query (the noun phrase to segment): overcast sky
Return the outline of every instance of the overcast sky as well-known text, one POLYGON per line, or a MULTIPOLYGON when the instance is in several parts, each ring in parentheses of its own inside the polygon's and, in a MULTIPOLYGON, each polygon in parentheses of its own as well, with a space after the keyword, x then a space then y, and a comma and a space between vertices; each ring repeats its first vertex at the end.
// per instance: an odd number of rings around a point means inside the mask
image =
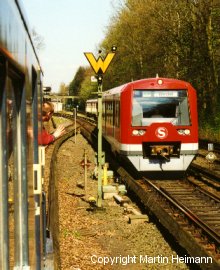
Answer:
POLYGON ((116 5, 119 0, 20 0, 23 4, 29 24, 30 28, 36 30, 36 32, 44 38, 45 47, 39 54, 40 61, 44 72, 44 86, 51 86, 53 91, 57 92, 62 81, 68 85, 73 78, 79 66, 85 66, 89 65, 84 55, 84 52, 91 52, 96 53, 98 48, 98 44, 104 39, 106 27, 114 10, 112 6, 116 5))

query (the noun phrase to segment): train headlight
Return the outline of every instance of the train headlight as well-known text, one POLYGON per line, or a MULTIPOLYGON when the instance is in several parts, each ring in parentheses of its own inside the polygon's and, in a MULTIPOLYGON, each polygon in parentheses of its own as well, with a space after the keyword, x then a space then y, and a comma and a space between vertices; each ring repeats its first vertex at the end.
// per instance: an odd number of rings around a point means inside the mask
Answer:
POLYGON ((144 135, 146 131, 144 130, 133 130, 132 133, 134 136, 143 136, 144 135))
POLYGON ((177 130, 179 135, 184 135, 184 130, 180 129, 181 130, 177 130))
POLYGON ((179 129, 178 132, 179 135, 190 135, 190 130, 188 129, 179 129))
POLYGON ((190 135, 190 130, 189 129, 185 129, 184 133, 186 134, 184 135, 190 135))
POLYGON ((136 136, 138 135, 138 130, 133 130, 132 133, 135 137, 136 136))
POLYGON ((139 130, 139 135, 142 136, 145 134, 145 130, 139 130))
POLYGON ((158 79, 158 81, 157 81, 159 85, 162 85, 163 84, 163 80, 162 79, 158 79))

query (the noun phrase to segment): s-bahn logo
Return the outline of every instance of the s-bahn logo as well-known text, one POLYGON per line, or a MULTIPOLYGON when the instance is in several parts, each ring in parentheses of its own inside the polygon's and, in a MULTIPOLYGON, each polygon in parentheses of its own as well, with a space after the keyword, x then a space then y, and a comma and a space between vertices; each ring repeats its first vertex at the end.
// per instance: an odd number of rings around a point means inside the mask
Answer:
POLYGON ((168 135, 168 130, 164 127, 158 127, 155 132, 155 135, 160 139, 165 139, 168 135))

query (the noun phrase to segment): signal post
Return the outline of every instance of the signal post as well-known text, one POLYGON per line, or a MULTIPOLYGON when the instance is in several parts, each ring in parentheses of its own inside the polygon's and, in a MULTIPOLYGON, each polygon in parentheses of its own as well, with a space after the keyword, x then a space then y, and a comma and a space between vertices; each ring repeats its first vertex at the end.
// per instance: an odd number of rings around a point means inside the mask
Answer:
POLYGON ((97 79, 98 79, 98 193, 97 202, 97 206, 100 207, 102 206, 102 166, 104 165, 103 162, 103 157, 104 155, 102 151, 102 77, 100 74, 97 79))
MULTIPOLYGON (((104 59, 100 55, 97 60, 92 53, 84 53, 86 57, 97 76, 96 76, 98 84, 98 93, 97 91, 98 97, 98 155, 97 159, 98 169, 98 190, 97 203, 97 207, 102 207, 102 167, 104 164, 104 154, 102 151, 102 97, 103 75, 106 71, 115 54, 117 48, 116 46, 112 46, 112 52, 109 52, 104 59)), ((99 55, 101 53, 101 51, 99 51, 99 55)))

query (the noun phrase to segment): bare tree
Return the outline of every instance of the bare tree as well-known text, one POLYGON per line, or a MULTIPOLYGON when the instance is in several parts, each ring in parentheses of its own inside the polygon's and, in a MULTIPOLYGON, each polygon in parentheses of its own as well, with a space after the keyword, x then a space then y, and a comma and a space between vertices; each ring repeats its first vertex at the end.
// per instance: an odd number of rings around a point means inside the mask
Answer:
POLYGON ((32 38, 35 46, 38 51, 40 51, 44 49, 45 47, 44 37, 37 33, 38 32, 34 29, 36 28, 33 28, 32 33, 32 38))

